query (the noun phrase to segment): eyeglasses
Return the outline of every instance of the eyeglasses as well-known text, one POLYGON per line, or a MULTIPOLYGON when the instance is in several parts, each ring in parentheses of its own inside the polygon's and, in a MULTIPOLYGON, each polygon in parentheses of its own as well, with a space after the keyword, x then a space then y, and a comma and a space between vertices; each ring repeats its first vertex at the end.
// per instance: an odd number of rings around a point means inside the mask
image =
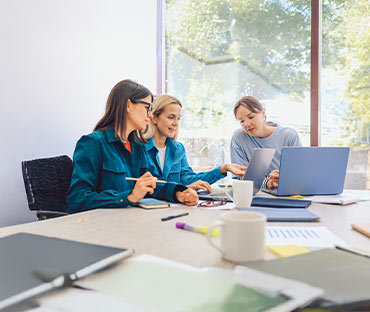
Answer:
POLYGON ((149 103, 144 101, 133 99, 130 98, 130 101, 135 104, 142 104, 147 105, 147 114, 150 114, 152 111, 152 103, 149 103))
POLYGON ((198 205, 198 207, 216 207, 221 206, 227 204, 227 202, 223 200, 217 200, 213 201, 208 201, 200 202, 198 205))

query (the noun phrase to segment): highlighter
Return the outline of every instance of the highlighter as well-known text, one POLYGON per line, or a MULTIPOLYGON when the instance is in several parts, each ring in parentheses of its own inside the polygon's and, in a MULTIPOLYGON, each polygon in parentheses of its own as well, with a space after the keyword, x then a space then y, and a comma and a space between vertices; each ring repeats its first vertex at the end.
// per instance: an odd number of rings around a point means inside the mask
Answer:
MULTIPOLYGON (((181 222, 177 222, 176 224, 176 228, 195 232, 203 234, 207 234, 208 228, 209 227, 197 227, 181 222)), ((212 236, 214 237, 219 235, 219 233, 218 229, 213 229, 211 235, 212 236)))

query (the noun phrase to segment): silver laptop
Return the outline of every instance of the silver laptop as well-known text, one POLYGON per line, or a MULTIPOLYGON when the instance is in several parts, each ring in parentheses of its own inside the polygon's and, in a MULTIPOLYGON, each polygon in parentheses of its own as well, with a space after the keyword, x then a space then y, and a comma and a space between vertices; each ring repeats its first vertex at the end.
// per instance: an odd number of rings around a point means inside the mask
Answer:
POLYGON ((281 152, 279 182, 277 189, 263 189, 263 191, 279 196, 296 195, 331 195, 343 193, 344 182, 346 174, 349 152, 349 147, 283 147, 281 152))
MULTIPOLYGON (((253 194, 257 193, 260 189, 264 179, 268 173, 268 170, 275 153, 276 149, 255 149, 252 154, 249 164, 244 176, 240 179, 247 180, 252 180, 254 188, 253 194)), ((232 201, 226 196, 225 192, 220 194, 213 194, 199 195, 199 199, 210 200, 219 200, 232 201)))

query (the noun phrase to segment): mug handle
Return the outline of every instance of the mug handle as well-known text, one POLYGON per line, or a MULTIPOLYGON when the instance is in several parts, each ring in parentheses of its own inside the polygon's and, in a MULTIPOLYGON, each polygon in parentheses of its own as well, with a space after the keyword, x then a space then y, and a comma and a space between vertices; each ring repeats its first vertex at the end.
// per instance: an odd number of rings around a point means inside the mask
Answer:
POLYGON ((231 195, 230 194, 232 193, 228 193, 232 190, 225 189, 225 194, 233 203, 234 201, 231 195))
POLYGON ((208 242, 212 245, 210 246, 212 246, 218 250, 223 254, 224 252, 221 248, 221 247, 216 244, 212 238, 212 234, 213 230, 217 227, 221 227, 225 225, 224 224, 223 222, 216 222, 216 223, 209 227, 207 232, 206 234, 208 242))

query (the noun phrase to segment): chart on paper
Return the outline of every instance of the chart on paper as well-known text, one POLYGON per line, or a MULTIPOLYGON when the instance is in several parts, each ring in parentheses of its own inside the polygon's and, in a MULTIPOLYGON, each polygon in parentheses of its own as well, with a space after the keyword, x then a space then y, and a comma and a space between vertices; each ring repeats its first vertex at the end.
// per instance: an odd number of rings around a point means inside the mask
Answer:
POLYGON ((279 226, 267 226, 266 229, 266 246, 283 245, 298 245, 308 247, 333 247, 337 245, 345 247, 348 245, 344 241, 332 233, 325 227, 309 227, 279 226))

